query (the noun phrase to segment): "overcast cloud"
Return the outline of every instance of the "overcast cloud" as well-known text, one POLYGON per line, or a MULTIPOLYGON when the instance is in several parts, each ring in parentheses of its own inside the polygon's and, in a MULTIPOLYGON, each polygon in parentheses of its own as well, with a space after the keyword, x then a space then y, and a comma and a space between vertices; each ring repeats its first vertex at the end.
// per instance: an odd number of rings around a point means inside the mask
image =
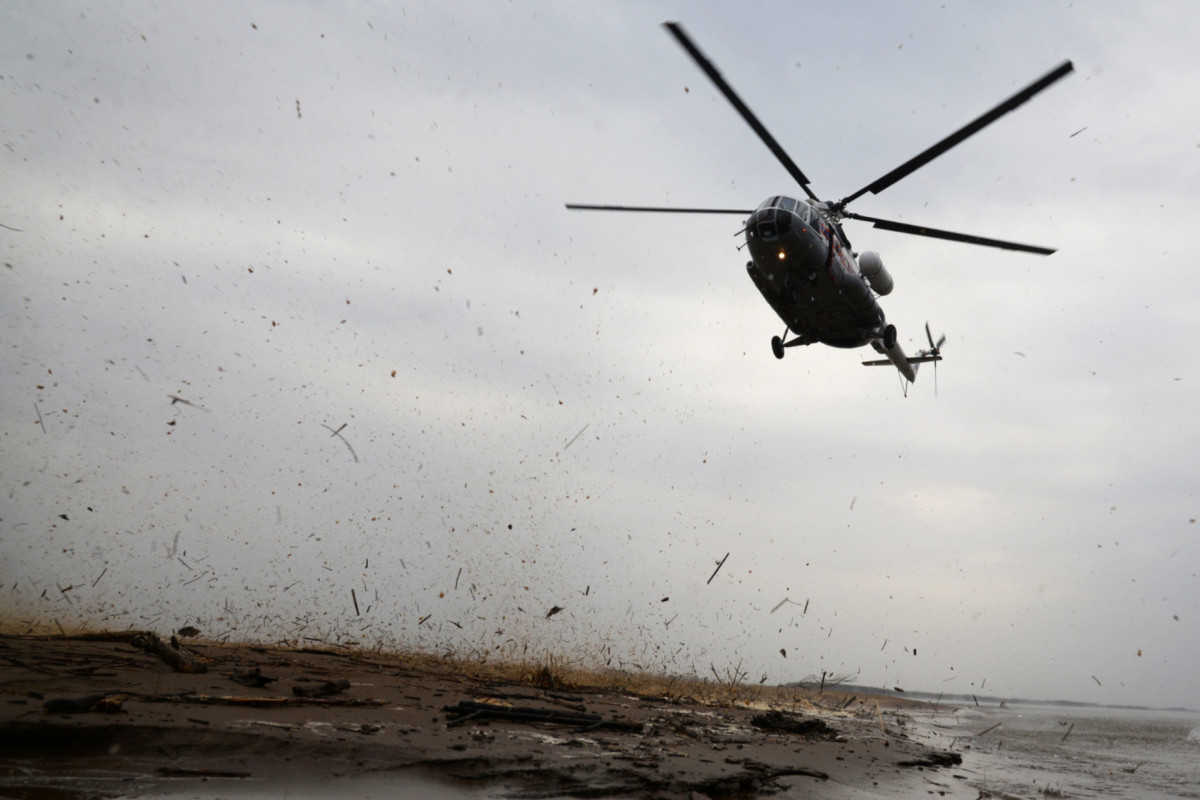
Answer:
POLYGON ((0 564, 7 626, 198 627, 233 640, 349 643, 571 661, 786 682, 829 671, 867 683, 937 691, 1200 707, 1196 381, 1200 187, 1200 20, 1190 3, 1047 3, 759 3, 752 12, 688 3, 121 4, 23 3, 0 8, 0 312, 0 564), (883 194, 858 199, 856 212, 1060 248, 1045 258, 846 226, 855 247, 880 251, 898 286, 883 304, 909 352, 921 346, 924 322, 948 336, 936 388, 927 370, 905 396, 893 369, 861 369, 862 352, 797 347, 778 363, 768 343, 783 327, 746 277, 736 218, 568 213, 564 201, 745 207, 799 188, 663 29, 678 18, 826 198, 837 199, 870 182, 1070 57, 1077 73, 883 194))

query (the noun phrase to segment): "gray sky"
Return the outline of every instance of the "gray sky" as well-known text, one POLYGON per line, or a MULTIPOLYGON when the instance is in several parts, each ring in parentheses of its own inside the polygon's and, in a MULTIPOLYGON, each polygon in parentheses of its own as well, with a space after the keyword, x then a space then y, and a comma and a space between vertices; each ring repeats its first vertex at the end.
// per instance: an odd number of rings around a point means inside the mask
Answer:
POLYGON ((598 664, 785 682, 828 672, 906 689, 1199 707, 1200 618, 1196 320, 1200 167, 1199 19, 1190 3, 1057 3, 757 4, 753 14, 707 3, 414 3, 343 7, 293 4, 26 4, 0 8, 0 252, 1 577, 10 625, 201 626, 208 635, 265 641, 321 640, 598 664), (898 286, 883 304, 910 352, 921 345, 924 321, 948 336, 936 394, 927 371, 904 397, 894 371, 859 367, 864 352, 799 347, 778 363, 768 343, 783 327, 745 276, 736 219, 566 212, 564 201, 747 207, 798 188, 662 27, 677 18, 827 198, 841 197, 878 177, 1070 57, 1077 73, 885 193, 856 200, 856 212, 1058 247, 1048 259, 846 226, 855 247, 880 251, 898 286))

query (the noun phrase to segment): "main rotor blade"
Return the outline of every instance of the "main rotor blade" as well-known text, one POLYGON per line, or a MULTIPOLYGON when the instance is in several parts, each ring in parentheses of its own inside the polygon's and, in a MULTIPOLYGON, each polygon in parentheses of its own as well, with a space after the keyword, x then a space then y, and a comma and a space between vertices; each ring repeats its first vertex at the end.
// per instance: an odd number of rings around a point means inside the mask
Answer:
POLYGON ((846 212, 844 217, 873 223, 875 228, 935 238, 1003 249, 1046 255, 1054 253, 1055 249, 1036 246, 948 231, 917 225, 887 220, 846 212))
POLYGON ((604 205, 574 204, 566 203, 566 208, 573 210, 613 211, 640 212, 674 213, 709 214, 734 214, 748 216, 754 212, 752 210, 740 209, 691 208, 671 207, 654 207, 632 206, 604 205))
POLYGON ((731 87, 724 79, 720 73, 691 40, 677 22, 667 22, 663 24, 668 30, 755 132, 766 146, 811 199, 820 200, 808 187, 809 181, 803 173, 731 87))
POLYGON ((1073 65, 1069 59, 1030 85, 975 120, 867 186, 839 201, 835 205, 840 208, 867 192, 877 194, 936 158, 1006 114, 1012 111, 1074 70, 1073 65))

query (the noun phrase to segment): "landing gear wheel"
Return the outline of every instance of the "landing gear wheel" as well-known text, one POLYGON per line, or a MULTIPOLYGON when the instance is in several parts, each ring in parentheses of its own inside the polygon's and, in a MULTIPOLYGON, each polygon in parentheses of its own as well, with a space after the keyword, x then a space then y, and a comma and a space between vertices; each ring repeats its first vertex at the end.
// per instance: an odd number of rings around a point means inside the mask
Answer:
POLYGON ((777 359, 782 359, 784 356, 784 351, 783 342, 779 335, 771 338, 772 351, 777 359))
POLYGON ((897 331, 894 325, 889 324, 885 328, 883 334, 883 342, 885 349, 890 350, 896 346, 897 342, 897 331))

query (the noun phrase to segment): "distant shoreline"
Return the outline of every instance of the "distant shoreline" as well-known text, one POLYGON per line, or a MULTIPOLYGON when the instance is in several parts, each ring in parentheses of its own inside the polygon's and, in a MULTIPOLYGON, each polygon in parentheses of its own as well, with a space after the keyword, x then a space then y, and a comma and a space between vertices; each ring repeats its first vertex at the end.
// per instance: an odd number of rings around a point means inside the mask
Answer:
MULTIPOLYGON (((1174 713, 1196 713, 1196 710, 1181 706, 1173 707, 1161 707, 1125 704, 1110 704, 1064 700, 1039 700, 956 693, 940 693, 852 684, 840 684, 836 687, 842 691, 857 692, 875 695, 906 698, 939 704, 943 702, 964 705, 1008 705, 1093 708, 1140 711, 1154 711, 1174 713)), ((811 688, 808 682, 793 684, 805 688, 811 688)))

